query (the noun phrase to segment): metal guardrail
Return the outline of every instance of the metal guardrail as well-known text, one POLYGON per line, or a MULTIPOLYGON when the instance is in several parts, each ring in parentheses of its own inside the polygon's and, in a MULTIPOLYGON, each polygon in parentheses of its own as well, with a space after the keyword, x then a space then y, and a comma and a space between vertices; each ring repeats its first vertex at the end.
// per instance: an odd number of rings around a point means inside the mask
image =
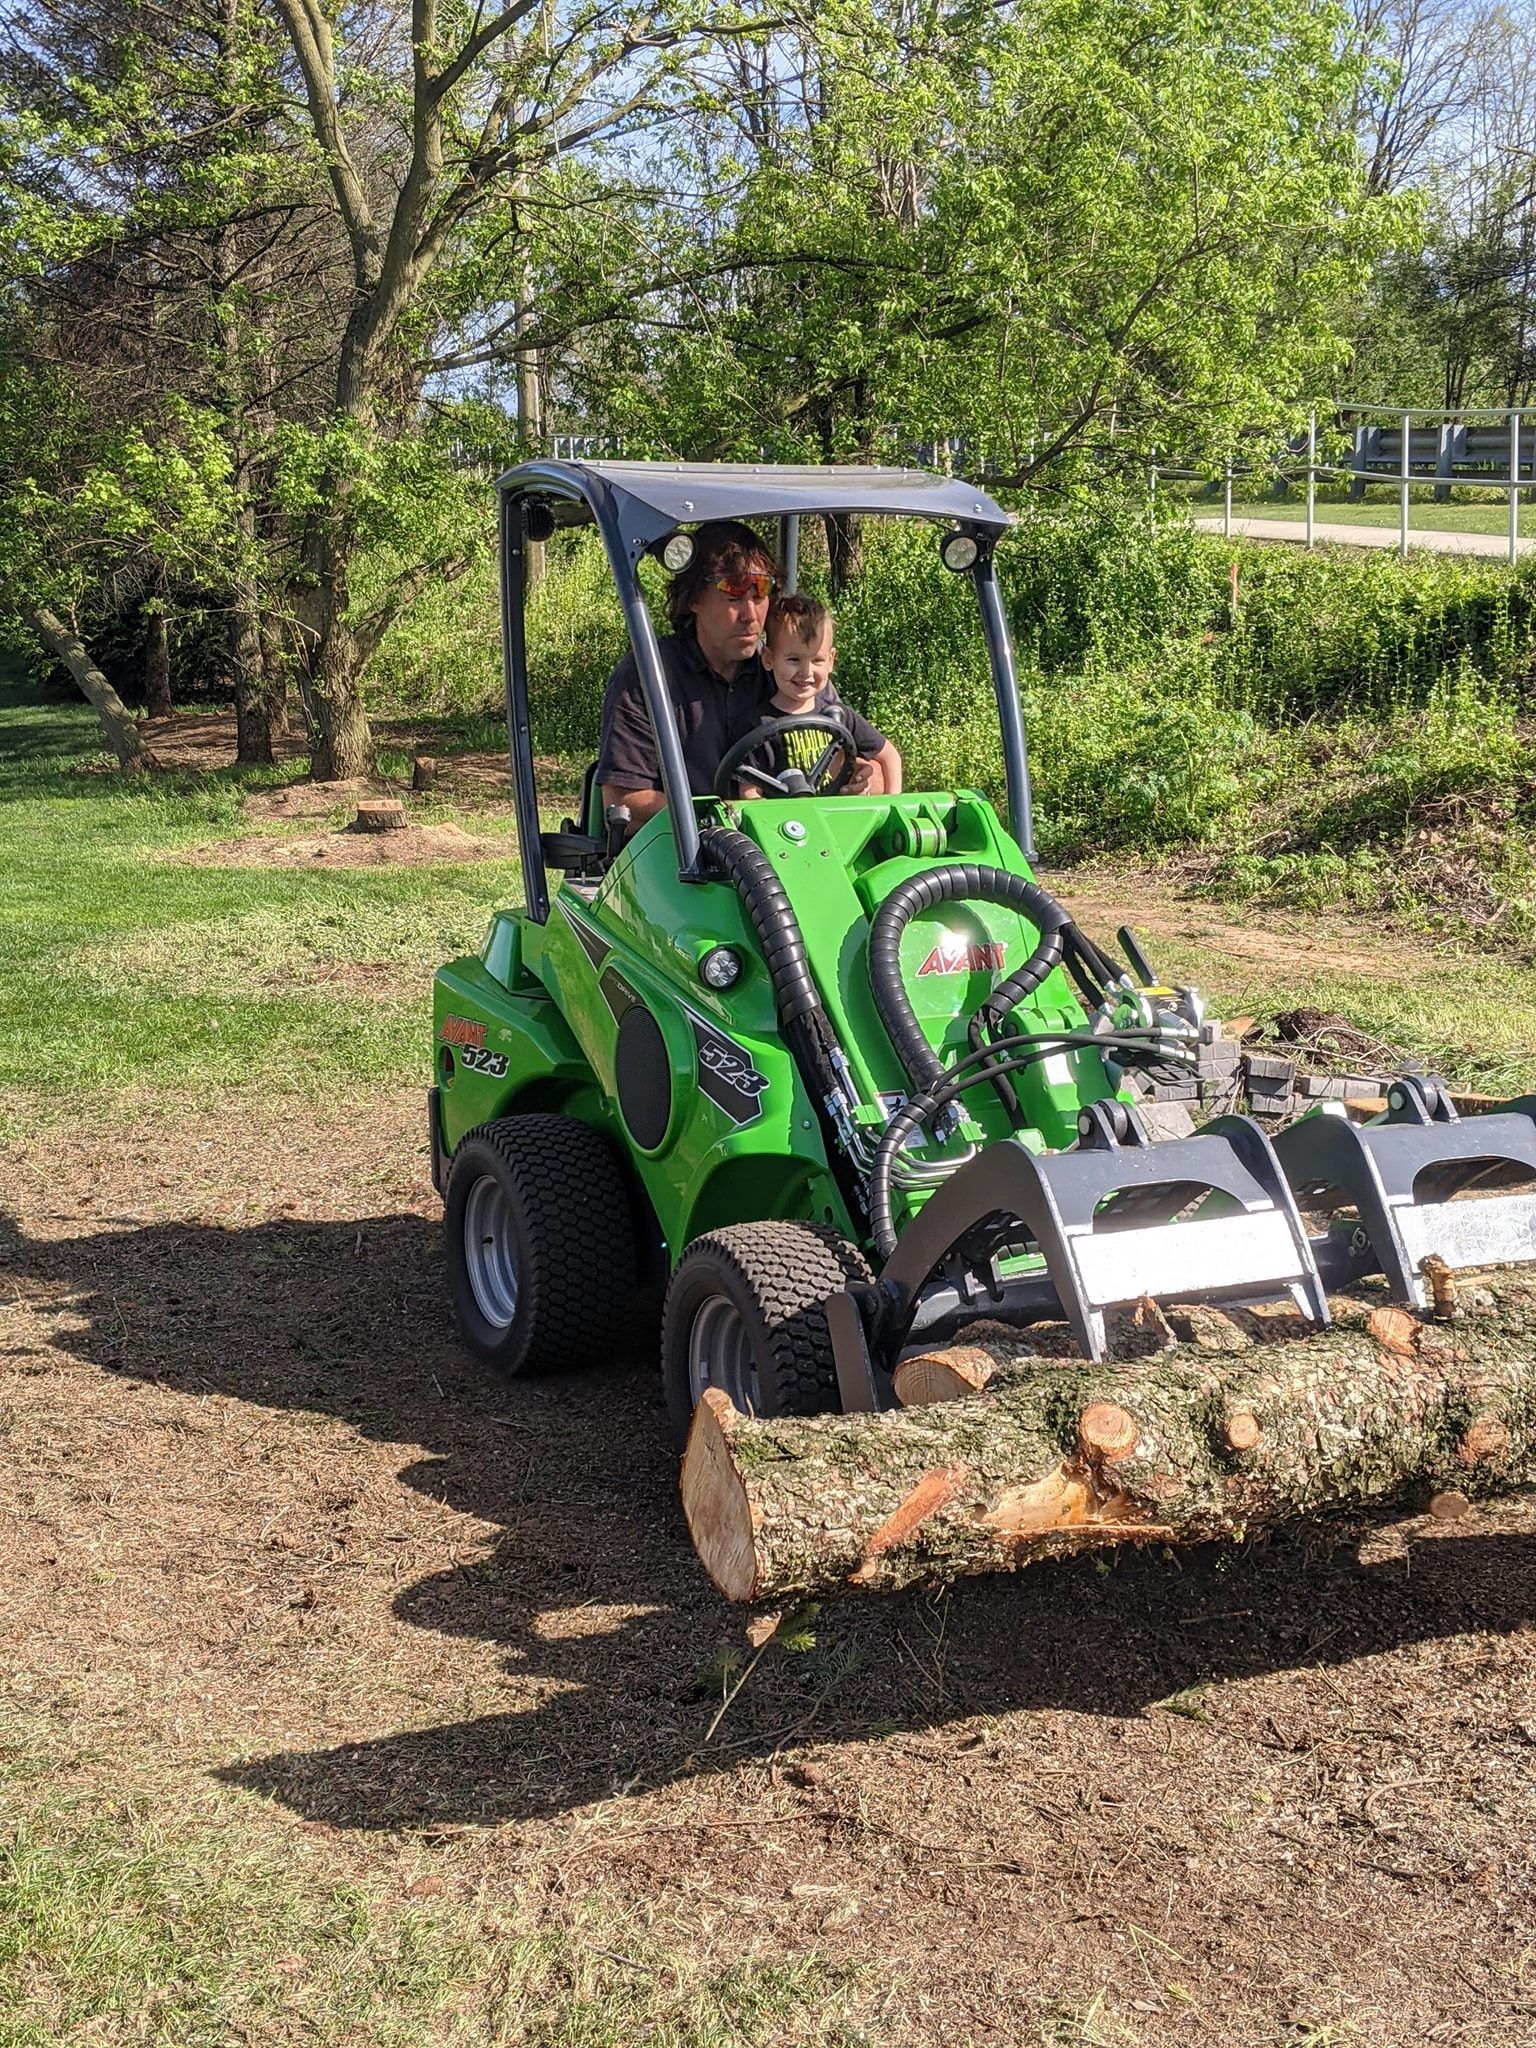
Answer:
MULTIPOLYGON (((1505 492, 1509 508, 1507 555, 1512 564, 1519 550, 1519 509, 1522 491, 1536 493, 1536 409, 1441 409, 1366 405, 1337 400, 1325 409, 1334 419, 1355 420, 1349 463, 1319 462, 1318 407, 1309 412, 1306 437, 1270 462, 1243 463, 1228 459, 1220 473, 1153 462, 1146 472, 1150 495, 1161 480, 1223 485, 1223 535, 1232 535, 1233 482, 1251 475, 1305 481, 1305 546, 1315 547, 1318 480, 1349 480, 1351 501, 1358 502, 1368 484, 1396 483, 1398 492, 1398 549, 1405 555, 1411 540, 1410 512, 1412 488, 1430 484, 1441 501, 1453 487, 1505 492)), ((962 437, 910 438, 893 425, 881 431, 891 457, 952 473, 958 470, 985 482, 990 465, 984 448, 962 437)), ((555 459, 623 458, 627 451, 623 435, 566 433, 549 436, 549 451, 555 459)), ((501 466, 490 450, 455 444, 454 457, 463 466, 501 466)))
MULTIPOLYGON (((1409 546, 1411 492, 1415 485, 1433 485, 1437 501, 1443 501, 1452 487, 1503 491, 1508 501, 1507 560, 1513 565, 1519 552, 1519 508, 1521 491, 1536 491, 1536 422, 1522 409, 1444 409, 1365 406, 1341 402, 1329 410, 1357 420, 1350 464, 1319 463, 1317 411, 1310 412, 1304 450, 1267 465, 1225 462, 1222 473, 1224 537, 1232 534, 1233 480, 1250 475, 1306 476, 1305 546, 1315 546, 1316 485, 1319 478, 1348 478, 1352 503, 1360 501, 1368 484, 1396 483, 1398 490, 1398 551, 1405 555, 1409 546), (1436 426, 1416 429, 1414 421, 1436 421, 1436 426), (1388 426, 1370 424, 1374 419, 1393 422, 1388 426), (1498 467, 1500 475, 1479 473, 1498 467)), ((1149 472, 1149 491, 1154 492, 1159 478, 1213 482, 1210 472, 1154 464, 1149 472)))

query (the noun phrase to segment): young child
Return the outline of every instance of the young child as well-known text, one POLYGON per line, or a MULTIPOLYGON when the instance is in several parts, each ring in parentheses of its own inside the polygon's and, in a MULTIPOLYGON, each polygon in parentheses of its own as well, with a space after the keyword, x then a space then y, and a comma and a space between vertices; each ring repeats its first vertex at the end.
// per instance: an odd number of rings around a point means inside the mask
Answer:
MULTIPOLYGON (((832 617, 826 605, 799 592, 775 596, 769 610, 761 660, 775 684, 767 713, 769 717, 801 716, 815 713, 834 718, 848 734, 855 765, 844 793, 898 793, 901 788, 902 759, 893 744, 862 715, 842 702, 832 681, 836 658, 832 617)), ((781 734, 766 748, 762 765, 777 775, 789 766, 808 773, 824 752, 832 736, 818 729, 781 734)))

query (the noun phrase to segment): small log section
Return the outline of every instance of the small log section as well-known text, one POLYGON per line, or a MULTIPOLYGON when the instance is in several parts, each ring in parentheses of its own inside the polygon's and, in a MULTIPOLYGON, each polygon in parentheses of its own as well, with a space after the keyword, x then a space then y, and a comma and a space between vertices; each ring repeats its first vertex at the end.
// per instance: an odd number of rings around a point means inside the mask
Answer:
POLYGON ((355 828, 360 832, 377 833, 405 829, 407 821, 404 805, 397 799, 374 799, 359 804, 355 821, 355 828))
POLYGON ((904 1363, 897 1385, 905 1407, 879 1414, 764 1421, 742 1415, 714 1388, 695 1414, 682 1468, 682 1503, 697 1553, 719 1592, 742 1603, 852 1587, 892 1590, 918 1582, 1020 1568, 1036 1560, 1124 1542, 1195 1544, 1301 1519, 1410 1501, 1453 1516, 1472 1498, 1536 1482, 1536 1273, 1457 1274, 1454 1306, 1426 1319, 1389 1303, 1378 1280, 1333 1298, 1334 1327, 1315 1333, 1289 1308, 1179 1309, 1122 1324, 1121 1356, 1096 1367, 1072 1353, 1063 1330, 976 1329, 968 1342, 904 1363))

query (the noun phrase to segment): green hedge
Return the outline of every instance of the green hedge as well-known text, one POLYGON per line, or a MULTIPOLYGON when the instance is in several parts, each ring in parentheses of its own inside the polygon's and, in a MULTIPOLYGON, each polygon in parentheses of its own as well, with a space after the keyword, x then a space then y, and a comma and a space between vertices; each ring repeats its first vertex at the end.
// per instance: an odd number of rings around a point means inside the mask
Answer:
MULTIPOLYGON (((1474 559, 1324 551, 1220 541, 1177 519, 1153 526, 1143 507, 1112 505, 1021 521, 998 550, 1029 727, 1042 849, 1055 859, 1089 850, 1209 841, 1228 831, 1234 815, 1295 768, 1291 734, 1306 721, 1396 721, 1430 709, 1453 732, 1468 706, 1492 706, 1506 723, 1526 710, 1536 644, 1536 574, 1474 559)), ((1001 759, 985 656, 969 584, 941 569, 931 529, 868 527, 858 576, 836 609, 840 686, 903 747, 913 783, 1001 788, 1001 759)), ((597 537, 589 532, 554 542, 528 619, 535 739, 541 751, 591 758, 605 681, 626 640, 597 537)), ((430 594, 386 643, 372 683, 378 704, 464 714, 496 707, 501 689, 494 565, 430 594)), ((824 559, 814 527, 804 534, 805 583, 819 585, 824 559)), ((659 608, 661 576, 646 564, 647 588, 659 608)))

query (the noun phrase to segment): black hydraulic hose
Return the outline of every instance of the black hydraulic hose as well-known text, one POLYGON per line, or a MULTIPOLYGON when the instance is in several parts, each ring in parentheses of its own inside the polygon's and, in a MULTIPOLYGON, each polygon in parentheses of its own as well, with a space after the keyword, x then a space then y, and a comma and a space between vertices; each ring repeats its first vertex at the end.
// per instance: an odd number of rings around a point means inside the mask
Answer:
POLYGON ((1083 1047, 1117 1051, 1124 1057, 1163 1052, 1155 1028, 1133 1027, 1116 1032, 1102 1033, 1063 1030, 1009 1035, 963 1057, 953 1069, 943 1070, 940 1083, 913 1096, 894 1115, 882 1135, 871 1169, 868 1204, 872 1239, 881 1261, 889 1259, 896 1243, 890 1186, 893 1158, 912 1135, 951 1101, 981 1083, 994 1081, 999 1073, 1018 1072, 1062 1049, 1083 1047))
POLYGON ((977 901, 1001 904, 1021 912, 1039 929, 1040 937, 1028 960, 993 991, 982 1008, 998 1018, 1040 984, 1061 960, 1071 921, 1066 910, 1037 885, 1004 870, 967 863, 951 863, 928 870, 897 886, 883 901, 871 925, 867 953, 871 986, 876 1008, 914 1091, 922 1092, 942 1082, 946 1070, 924 1036, 907 993, 900 967, 900 941, 914 915, 942 901, 977 901))
POLYGON ((700 838, 700 851, 707 863, 733 881, 755 929, 774 991, 781 1020, 786 1025, 823 1009, 807 961, 804 942, 786 891, 770 861, 750 838, 738 831, 717 827, 704 830, 700 838))
POLYGON ((833 1056, 840 1048, 809 969, 803 938, 790 899, 771 863, 755 843, 740 832, 716 826, 700 833, 701 864, 727 878, 734 885, 757 935, 786 1040, 813 1101, 823 1133, 829 1165, 851 1214, 857 1219, 864 1214, 865 1198, 861 1182, 843 1147, 830 1105, 843 1091, 833 1056))

